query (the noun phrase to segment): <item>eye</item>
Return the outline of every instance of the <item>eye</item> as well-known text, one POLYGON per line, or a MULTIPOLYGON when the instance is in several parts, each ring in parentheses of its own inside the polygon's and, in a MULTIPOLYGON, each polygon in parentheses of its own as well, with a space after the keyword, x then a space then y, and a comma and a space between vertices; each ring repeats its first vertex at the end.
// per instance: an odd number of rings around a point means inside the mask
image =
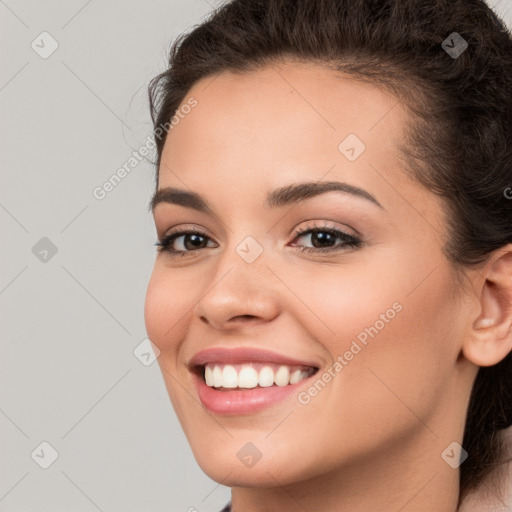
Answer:
MULTIPOLYGON (((346 248, 358 248, 362 245, 362 241, 355 237, 328 225, 320 226, 313 224, 313 227, 309 225, 302 229, 294 232, 293 237, 293 241, 303 237, 309 240, 313 247, 298 246, 301 252, 323 253, 327 252, 340 251, 346 248)), ((155 244, 158 248, 159 252, 166 252, 173 256, 181 255, 182 256, 206 248, 210 237, 195 229, 182 229, 182 230, 170 233, 159 239, 155 244), (173 245, 181 239, 176 245, 180 247, 178 249, 173 245)))
POLYGON ((340 251, 344 248, 358 248, 363 244, 360 239, 346 233, 328 225, 318 226, 314 223, 313 226, 307 226, 300 230, 294 231, 294 241, 299 238, 303 237, 311 242, 314 247, 299 247, 300 251, 313 252, 329 252, 340 251), (341 240, 337 245, 336 240, 341 240))
POLYGON ((189 252, 194 252, 196 250, 205 248, 204 242, 210 238, 198 230, 192 229, 185 229, 172 233, 170 233, 159 239, 155 244, 160 252, 164 251, 169 253, 173 256, 180 254, 183 256, 189 252), (177 241, 182 238, 184 239, 176 245, 183 247, 177 249, 172 245, 177 241))

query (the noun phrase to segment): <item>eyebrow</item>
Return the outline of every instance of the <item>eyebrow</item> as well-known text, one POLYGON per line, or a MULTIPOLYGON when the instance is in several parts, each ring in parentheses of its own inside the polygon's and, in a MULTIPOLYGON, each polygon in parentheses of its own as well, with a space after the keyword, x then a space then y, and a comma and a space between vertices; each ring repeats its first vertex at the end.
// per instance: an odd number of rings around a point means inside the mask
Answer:
MULTIPOLYGON (((327 182, 307 182, 289 185, 273 190, 267 196, 263 207, 272 209, 294 204, 318 195, 333 191, 341 192, 365 199, 373 203, 382 209, 386 210, 374 196, 365 190, 356 186, 341 182, 335 181, 327 182)), ((170 187, 166 187, 156 191, 149 204, 149 209, 154 210, 158 204, 165 203, 179 205, 193 209, 203 213, 214 215, 213 210, 205 199, 197 193, 181 189, 170 187)))

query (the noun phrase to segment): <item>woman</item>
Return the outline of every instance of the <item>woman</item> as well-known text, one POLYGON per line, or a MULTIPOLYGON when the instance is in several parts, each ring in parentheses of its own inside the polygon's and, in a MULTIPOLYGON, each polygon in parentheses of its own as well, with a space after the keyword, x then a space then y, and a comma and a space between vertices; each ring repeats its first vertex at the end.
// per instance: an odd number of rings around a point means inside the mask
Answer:
POLYGON ((148 335, 160 351, 159 362, 169 395, 199 465, 213 480, 232 488, 232 502, 224 509, 234 511, 455 512, 491 476, 497 494, 501 468, 509 457, 502 430, 511 424, 512 263, 512 37, 483 1, 389 0, 235 0, 218 8, 208 20, 174 42, 168 69, 151 82, 150 95, 157 150, 156 191, 151 203, 160 249, 147 290, 145 316, 148 335))

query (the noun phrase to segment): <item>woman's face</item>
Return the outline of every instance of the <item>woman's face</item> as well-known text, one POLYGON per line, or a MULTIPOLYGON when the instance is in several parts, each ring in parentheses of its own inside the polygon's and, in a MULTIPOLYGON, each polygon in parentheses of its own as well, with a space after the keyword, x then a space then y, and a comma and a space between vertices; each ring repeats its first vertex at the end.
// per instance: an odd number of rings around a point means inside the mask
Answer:
POLYGON ((406 111, 398 100, 378 89, 312 64, 281 64, 242 74, 223 73, 197 82, 183 102, 192 105, 170 131, 164 147, 159 174, 159 193, 153 212, 159 238, 193 228, 198 234, 178 234, 165 251, 158 252, 147 292, 144 316, 149 337, 161 352, 158 360, 172 403, 200 466, 211 478, 230 486, 274 486, 346 469, 364 468, 366 462, 385 465, 390 452, 425 462, 433 453, 441 465, 441 451, 460 434, 470 381, 467 361, 460 356, 464 328, 463 297, 442 252, 446 230, 441 200, 408 178, 397 147, 407 135, 406 111), (188 194, 197 194, 210 208, 199 208, 198 200, 184 202, 188 194), (319 193, 318 186, 336 182, 345 185, 319 193), (308 182, 314 192, 302 194, 294 188, 308 182), (180 189, 182 194, 163 193, 167 188, 180 189), (202 377, 206 365, 209 386, 202 377))

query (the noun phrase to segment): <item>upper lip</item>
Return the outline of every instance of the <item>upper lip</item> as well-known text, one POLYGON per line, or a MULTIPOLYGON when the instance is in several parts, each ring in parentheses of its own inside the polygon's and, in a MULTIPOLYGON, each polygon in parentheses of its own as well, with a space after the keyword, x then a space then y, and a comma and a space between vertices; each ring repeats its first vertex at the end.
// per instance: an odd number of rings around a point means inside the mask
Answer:
POLYGON ((221 363, 234 364, 248 362, 269 362, 292 366, 310 366, 318 368, 318 363, 309 360, 300 360, 296 359, 264 349, 248 347, 227 348, 221 347, 210 347, 195 354, 189 362, 189 367, 191 368, 204 365, 208 363, 221 363))

